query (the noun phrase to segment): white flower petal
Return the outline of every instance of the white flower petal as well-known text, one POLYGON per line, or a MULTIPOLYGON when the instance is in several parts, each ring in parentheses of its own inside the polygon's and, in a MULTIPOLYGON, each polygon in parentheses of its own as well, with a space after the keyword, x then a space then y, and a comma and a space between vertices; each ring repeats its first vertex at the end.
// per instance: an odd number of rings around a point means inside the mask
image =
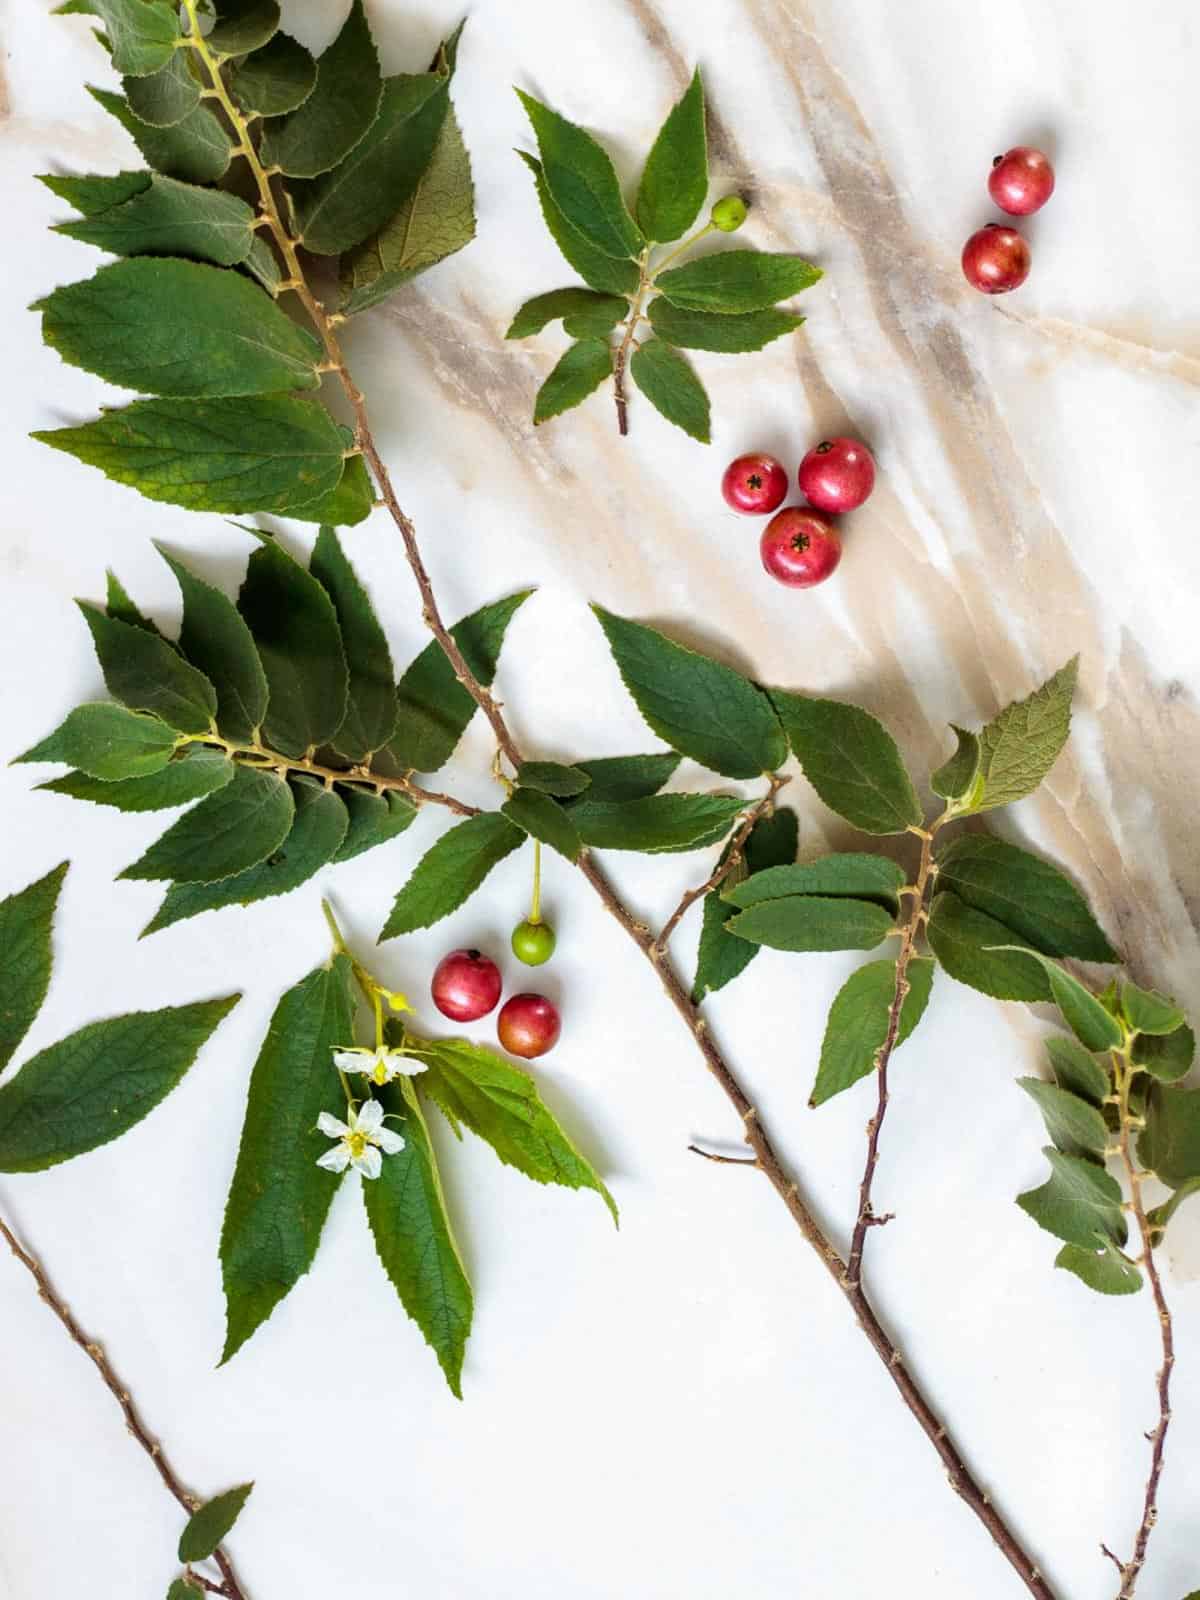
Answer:
POLYGON ((367 1145, 361 1156, 354 1158, 353 1165, 367 1179, 376 1179, 381 1174, 382 1160, 379 1150, 373 1145, 367 1145))
POLYGON ((397 1153, 405 1147, 405 1142, 402 1136, 382 1126, 374 1136, 374 1141, 385 1154, 392 1154, 397 1153))
POLYGON ((354 1118, 354 1130, 371 1137, 383 1123, 384 1109, 381 1103, 373 1099, 369 1099, 360 1106, 354 1118))
POLYGON ((343 1142, 339 1142, 323 1154, 317 1161, 318 1166, 337 1173, 343 1172, 351 1160, 348 1146, 343 1142))
POLYGON ((370 1065, 369 1052, 358 1049, 338 1049, 333 1052, 333 1060, 336 1067, 345 1072, 358 1073, 367 1071, 370 1065))
POLYGON ((411 1055, 404 1058, 404 1065, 398 1069, 411 1077, 427 1070, 429 1064, 411 1055))
POLYGON ((328 1137, 340 1138, 351 1131, 346 1123, 340 1120, 324 1110, 317 1118, 317 1129, 328 1137))

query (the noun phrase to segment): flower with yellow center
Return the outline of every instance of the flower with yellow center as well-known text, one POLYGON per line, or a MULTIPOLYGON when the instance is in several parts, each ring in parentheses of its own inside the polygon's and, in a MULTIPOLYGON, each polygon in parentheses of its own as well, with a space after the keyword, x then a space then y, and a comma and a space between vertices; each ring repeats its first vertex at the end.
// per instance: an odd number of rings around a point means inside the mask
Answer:
POLYGON ((318 1131, 337 1142, 318 1159, 316 1165, 339 1174, 350 1167, 369 1179, 378 1178, 382 1167, 382 1154, 395 1154, 404 1148, 405 1142, 401 1136, 384 1127, 384 1109, 378 1101, 368 1100, 356 1109, 352 1107, 347 1111, 348 1121, 344 1122, 327 1112, 321 1112, 317 1122, 318 1131))
POLYGON ((426 1063, 409 1054, 381 1046, 374 1049, 359 1047, 336 1048, 333 1053, 334 1065, 344 1073, 367 1075, 373 1083, 383 1086, 402 1074, 411 1076, 426 1069, 426 1063))

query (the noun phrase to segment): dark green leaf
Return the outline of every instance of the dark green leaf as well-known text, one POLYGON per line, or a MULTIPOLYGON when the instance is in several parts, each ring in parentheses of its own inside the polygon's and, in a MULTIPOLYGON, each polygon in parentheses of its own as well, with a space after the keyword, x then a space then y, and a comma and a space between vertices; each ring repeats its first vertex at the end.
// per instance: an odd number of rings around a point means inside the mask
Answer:
POLYGON ((707 394, 685 357, 664 341, 656 338, 648 340, 635 350, 630 363, 631 374, 638 387, 659 413, 699 442, 710 443, 710 408, 707 394))
POLYGON ((319 401, 280 395, 205 400, 144 400, 110 411, 84 426, 34 432, 33 437, 101 469, 111 479, 132 486, 148 498, 199 510, 223 512, 270 511, 287 513, 329 492, 339 481, 346 449, 344 435, 319 401))
POLYGON ((907 880, 904 870, 887 858, 867 853, 835 853, 806 863, 790 862, 754 876, 725 891, 725 898, 736 907, 745 908, 765 900, 800 894, 815 894, 827 896, 849 896, 878 901, 893 913, 898 909, 898 892, 907 880))
POLYGON ((1012 935, 1002 924, 964 904, 953 892, 938 893, 932 904, 927 930, 930 947, 949 976, 995 998, 1041 1002, 1050 998, 1049 980, 1033 958, 1015 954, 998 946, 1011 945, 1012 935))
POLYGON ((1169 1187, 1178 1188, 1200 1176, 1200 1091, 1167 1086, 1156 1082, 1150 1087, 1145 1110, 1146 1125, 1138 1139, 1138 1157, 1147 1170, 1169 1187))
POLYGON ((177 734, 157 717, 138 714, 110 702, 97 702, 75 708, 55 731, 17 758, 16 762, 59 762, 78 767, 90 778, 105 781, 135 778, 164 769, 174 752, 177 734))
POLYGON ((368 762, 372 753, 391 738, 397 725, 398 709, 393 665, 387 641, 365 589, 343 551, 334 528, 322 526, 314 547, 309 569, 330 596, 337 617, 349 675, 349 689, 345 718, 334 739, 339 753, 352 762, 368 762))
POLYGON ((683 309, 724 314, 747 313, 765 309, 814 285, 823 275, 820 269, 797 257, 737 249, 706 255, 660 274, 655 286, 673 303, 683 309))
POLYGON ((1123 1294, 1136 1292, 1141 1288, 1142 1279, 1138 1268, 1110 1243, 1095 1249, 1086 1249, 1073 1244, 1066 1244, 1056 1258, 1056 1266, 1069 1270, 1089 1287, 1104 1294, 1123 1294))
POLYGON ((1051 1164, 1052 1176, 1039 1188, 1018 1195, 1017 1203, 1039 1225, 1060 1239, 1090 1250, 1095 1248, 1099 1239, 1124 1244, 1127 1235, 1120 1184, 1097 1163, 1050 1147, 1044 1152, 1051 1164))
POLYGON ((1009 705, 981 730, 979 737, 982 792, 972 809, 983 810, 1011 803, 1034 791, 1052 767, 1069 734, 1072 699, 1076 683, 1079 659, 1075 657, 1025 700, 1009 705))
POLYGON ((110 568, 106 574, 106 586, 105 609, 108 615, 116 619, 142 628, 151 634, 160 635, 160 631, 155 623, 142 614, 114 572, 110 568))
POLYGON ((197 1583, 193 1583, 184 1578, 173 1580, 167 1592, 167 1600, 197 1600, 204 1592, 197 1583))
POLYGON ((345 459, 340 477, 334 487, 327 493, 299 507, 290 508, 287 514, 294 519, 338 527, 352 526, 364 521, 375 505, 374 489, 361 455, 349 455, 345 459))
POLYGON ((1052 997, 1070 1028, 1087 1050, 1096 1051, 1116 1048, 1122 1041, 1121 1027, 1098 998, 1077 980, 1048 958, 1038 955, 1048 979, 1052 997))
POLYGON ((732 917, 727 925, 729 932, 753 943, 787 951, 823 951, 876 948, 893 930, 894 918, 877 903, 847 898, 834 898, 806 895, 764 901, 732 917))
MULTIPOLYGON (((734 908, 714 889, 705 896, 696 975, 692 996, 695 1003, 724 987, 743 972, 757 954, 757 947, 725 932, 725 924, 734 913, 734 908)), ((744 869, 751 876, 779 868, 794 859, 798 840, 798 822, 795 812, 785 807, 758 818, 748 837, 743 853, 744 869)), ((728 845, 721 859, 722 866, 730 853, 728 845)))
MULTIPOLYGON (((413 661, 398 683, 399 726, 388 748, 399 771, 435 772, 449 759, 477 708, 470 694, 457 679, 452 666, 437 641, 432 641, 413 661)), ((481 608, 458 622, 450 631, 476 679, 485 687, 493 682, 507 627, 518 609, 533 591, 527 589, 481 608)))
POLYGON ((1171 1035, 1159 1036, 1139 1034, 1134 1038, 1131 1055, 1134 1063, 1162 1082, 1174 1082, 1184 1077, 1190 1069, 1195 1053, 1195 1038, 1192 1028, 1186 1024, 1171 1035))
POLYGON ((1129 1027, 1142 1034, 1160 1036, 1170 1035, 1183 1027, 1186 1020, 1184 1014, 1171 1000, 1155 991, 1144 990, 1126 979, 1121 983, 1121 1009, 1129 1027))
POLYGON ((64 862, 43 877, 0 902, 0 1072, 6 1066, 38 1014, 49 984, 53 959, 51 937, 53 920, 60 891, 69 863, 64 862))
POLYGON ((348 827, 348 812, 336 790, 325 788, 311 780, 293 779, 290 784, 295 808, 293 822, 283 842, 264 859, 245 870, 215 882, 181 882, 172 884, 153 919, 143 931, 143 937, 187 918, 233 905, 246 905, 290 892, 330 862, 344 841, 348 827))
POLYGON ((277 33, 269 43, 235 64, 229 73, 229 85, 234 97, 244 110, 263 117, 274 117, 293 111, 309 98, 317 82, 317 65, 310 53, 298 41, 283 33, 277 33))
POLYGON ((587 331, 601 337, 629 312, 629 302, 620 295, 598 293, 587 288, 569 287, 538 295, 524 303, 515 316, 505 335, 506 339, 523 339, 540 332, 550 323, 561 318, 575 318, 592 314, 596 324, 587 331))
POLYGON ((87 218, 119 206, 151 186, 153 175, 142 169, 110 175, 70 175, 48 174, 38 175, 37 180, 87 218))
POLYGON ((1112 962, 1118 959, 1081 893, 1069 879, 1051 864, 1002 840, 979 834, 963 834, 938 856, 938 886, 955 892, 961 900, 1006 925, 1046 955, 1071 956, 1090 961, 1112 962))
POLYGON ((980 762, 980 745, 976 735, 955 725, 950 725, 957 738, 957 747, 953 755, 931 775, 930 784, 933 792, 946 799, 953 801, 968 799, 975 784, 980 762))
POLYGON ((230 1490, 210 1500, 192 1514, 179 1540, 178 1559, 188 1564, 209 1558, 230 1532, 237 1520, 253 1487, 253 1483, 247 1483, 230 1490))
POLYGON ((534 424, 539 424, 579 405, 612 375, 612 358, 609 346, 603 340, 588 338, 572 344, 560 359, 537 393, 533 416, 534 424))
POLYGON ((275 773, 237 764, 232 780, 178 819, 147 851, 118 876, 125 879, 174 880, 183 883, 213 883, 245 871, 277 851, 291 828, 294 806, 289 785, 275 773))
POLYGON ((587 772, 576 766, 548 761, 523 761, 518 769, 517 780, 521 787, 535 790, 560 798, 571 798, 579 795, 589 788, 591 780, 587 772))
POLYGON ((604 293, 631 295, 637 292, 640 280, 639 268, 633 260, 615 258, 596 248, 576 230, 559 209, 550 192, 542 166, 536 159, 524 152, 517 152, 533 174, 539 201, 546 226, 564 258, 591 288, 604 293))
POLYGON ((261 48, 271 40, 279 26, 280 10, 276 0, 218 0, 216 7, 216 21, 207 38, 208 47, 220 56, 241 56, 261 48))
POLYGON ((271 1313, 312 1264, 328 1210, 340 1178, 315 1164, 329 1144, 315 1126, 321 1111, 344 1117, 345 1103, 337 1074, 332 1067, 332 1050, 352 1041, 351 967, 348 957, 337 956, 328 967, 318 968, 281 998, 272 1018, 252 1074, 238 1158, 226 1209, 220 1251, 227 1308, 227 1335, 222 1360, 228 1360, 271 1313))
POLYGON ((317 60, 317 85, 300 108, 283 120, 266 124, 259 152, 265 165, 276 166, 289 177, 313 178, 337 166, 359 143, 377 118, 383 90, 377 54, 361 0, 353 0, 349 15, 336 38, 317 60))
POLYGON ((332 858, 333 863, 347 861, 404 832, 416 818, 418 807, 393 790, 382 795, 348 787, 338 789, 349 816, 349 825, 344 841, 332 858))
MULTIPOLYGON (((183 659, 163 638, 140 627, 114 619, 90 603, 78 602, 89 628, 106 684, 111 693, 131 709, 153 713, 179 732, 204 733, 211 728, 217 705, 215 690, 205 675, 183 659)), ((102 777, 78 757, 69 757, 73 764, 102 777)), ((107 774, 114 777, 134 776, 133 769, 107 774)))
POLYGON ((697 69, 684 95, 668 115, 654 143, 643 171, 636 204, 636 215, 645 239, 659 243, 677 240, 692 226, 707 196, 708 174, 704 94, 700 73, 697 69))
POLYGON ((1087 1101, 1064 1089, 1033 1077, 1019 1077, 1016 1082, 1035 1102, 1041 1112, 1049 1134, 1055 1145, 1067 1155, 1102 1155, 1108 1141, 1107 1125, 1099 1109, 1087 1101))
POLYGON ((572 862, 577 861, 582 845, 581 839, 569 816, 554 798, 535 789, 517 788, 502 807, 502 813, 530 836, 550 846, 572 862))
MULTIPOLYGON (((197 257, 226 267, 247 260, 255 241, 253 209, 240 197, 223 191, 207 189, 156 174, 137 173, 145 182, 122 203, 88 212, 84 221, 61 224, 54 230, 119 256, 170 255, 197 257)), ((79 182, 94 183, 100 180, 86 179, 79 182)))
POLYGON ((379 1178, 362 1184, 364 1204, 379 1258, 407 1313, 416 1323, 438 1359, 452 1392, 461 1399, 461 1371, 473 1313, 471 1288, 449 1219, 435 1154, 421 1108, 414 1095, 388 1085, 378 1095, 405 1141, 404 1148, 384 1160, 379 1178))
POLYGON ((240 996, 234 995, 207 1002, 119 1016, 88 1025, 33 1056, 0 1090, 0 1172, 42 1171, 118 1138, 151 1112, 181 1080, 203 1044, 240 996))
POLYGON ((806 697, 774 689, 771 696, 793 750, 805 774, 825 804, 856 827, 873 834, 900 833, 923 822, 922 808, 897 746, 881 723, 861 708, 832 700, 806 697))
POLYGON ((586 798, 590 801, 625 801, 645 798, 656 793, 670 778, 678 766, 680 758, 674 751, 630 756, 601 758, 573 763, 574 767, 591 779, 586 798))
POLYGON ((806 318, 770 308, 739 315, 686 310, 676 306, 664 297, 657 297, 650 303, 649 318, 659 338, 671 345, 720 353, 741 353, 759 350, 772 341, 795 331, 805 322, 806 318))
POLYGON ((1056 1081, 1059 1087, 1097 1106, 1102 1105, 1110 1091, 1110 1077, 1102 1064, 1070 1035, 1053 1035, 1045 1041, 1056 1081))
POLYGON ((654 853, 695 849, 719 839, 729 830, 745 803, 740 798, 706 794, 654 794, 630 801, 593 800, 590 793, 572 805, 568 813, 585 846, 654 853))
POLYGON ((177 124, 194 111, 200 102, 201 86, 191 67, 189 50, 176 49, 163 67, 156 72, 144 77, 125 77, 122 86, 130 109, 141 121, 159 127, 168 127, 177 124))
POLYGON ((592 606, 608 640, 622 678, 648 725, 677 751, 726 776, 745 779, 776 769, 786 758, 786 742, 768 697, 757 686, 728 666, 675 643, 659 631, 592 606))
POLYGON ((566 219, 592 246, 612 258, 635 257, 646 243, 626 207, 612 162, 601 146, 587 132, 520 90, 516 91, 528 115, 538 141, 544 176, 553 200, 566 219))
POLYGON ((234 765, 221 750, 193 747, 158 771, 143 777, 114 781, 100 780, 82 772, 72 772, 37 787, 41 789, 135 813, 177 807, 208 795, 233 779, 234 765))
POLYGON ((184 603, 179 644, 187 660, 204 673, 216 692, 216 721, 223 736, 244 743, 256 742, 268 706, 268 684, 250 629, 234 605, 223 592, 197 578, 161 545, 156 546, 178 581, 184 603))
MULTIPOLYGON (((841 988, 830 1009, 821 1050, 819 1068, 809 1104, 816 1107, 875 1070, 880 1052, 886 1042, 891 1008, 895 995, 896 962, 892 960, 873 961, 855 971, 841 988)), ((911 958, 908 968, 909 989, 902 1003, 894 1048, 898 1048, 911 1034, 925 1012, 933 980, 934 962, 926 957, 911 958)))
POLYGON ((291 756, 301 757, 334 740, 346 714, 349 680, 342 638, 334 605, 322 585, 274 540, 264 540, 250 558, 237 605, 255 640, 269 686, 269 700, 263 727, 268 747, 291 756))
POLYGON ((161 69, 175 53, 180 35, 179 8, 169 0, 90 0, 89 10, 102 20, 114 66, 118 72, 135 76, 149 75, 161 69))
POLYGON ((122 96, 89 86, 91 96, 122 125, 131 136, 149 166, 166 175, 194 184, 212 183, 224 175, 232 159, 232 140, 217 116, 202 103, 176 125, 161 128, 142 121, 133 113, 122 96))
POLYGON ((454 911, 470 897, 496 865, 521 844, 525 836, 519 828, 498 813, 482 813, 456 824, 426 853, 398 895, 380 937, 381 941, 430 925, 454 911))

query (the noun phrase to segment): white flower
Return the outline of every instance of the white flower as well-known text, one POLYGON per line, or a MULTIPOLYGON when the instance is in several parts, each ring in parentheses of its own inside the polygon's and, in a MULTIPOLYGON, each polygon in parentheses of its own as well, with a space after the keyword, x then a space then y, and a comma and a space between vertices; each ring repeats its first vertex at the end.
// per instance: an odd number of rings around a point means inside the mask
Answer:
POLYGON ((411 1076, 426 1069, 426 1064, 400 1051, 389 1050, 383 1047, 372 1050, 363 1047, 335 1048, 333 1055, 334 1065, 343 1072, 367 1074, 376 1085, 384 1085, 399 1075, 404 1074, 411 1076))
POLYGON ((382 1164, 381 1154, 393 1154, 403 1149, 405 1142, 401 1136, 384 1127, 384 1109, 376 1100, 367 1100, 356 1110, 348 1109, 348 1124, 326 1112, 320 1114, 316 1125, 320 1132, 338 1142, 316 1161, 318 1166, 340 1173, 349 1166, 362 1173, 365 1178, 374 1179, 379 1176, 382 1164))

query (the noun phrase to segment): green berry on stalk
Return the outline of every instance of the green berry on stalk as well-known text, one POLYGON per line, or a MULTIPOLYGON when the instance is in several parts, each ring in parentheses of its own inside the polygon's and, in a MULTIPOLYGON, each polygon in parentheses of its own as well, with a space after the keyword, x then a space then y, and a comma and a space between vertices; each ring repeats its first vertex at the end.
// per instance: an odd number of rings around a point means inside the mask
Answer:
POLYGON ((710 220, 713 226, 722 232, 731 233, 738 230, 744 223, 748 214, 748 205, 739 195, 729 195, 717 201, 712 208, 710 220))
POLYGON ((554 952, 556 944, 556 936, 552 927, 545 922, 527 919, 514 928, 511 938, 511 945, 514 955, 526 965, 540 966, 550 959, 554 952))

